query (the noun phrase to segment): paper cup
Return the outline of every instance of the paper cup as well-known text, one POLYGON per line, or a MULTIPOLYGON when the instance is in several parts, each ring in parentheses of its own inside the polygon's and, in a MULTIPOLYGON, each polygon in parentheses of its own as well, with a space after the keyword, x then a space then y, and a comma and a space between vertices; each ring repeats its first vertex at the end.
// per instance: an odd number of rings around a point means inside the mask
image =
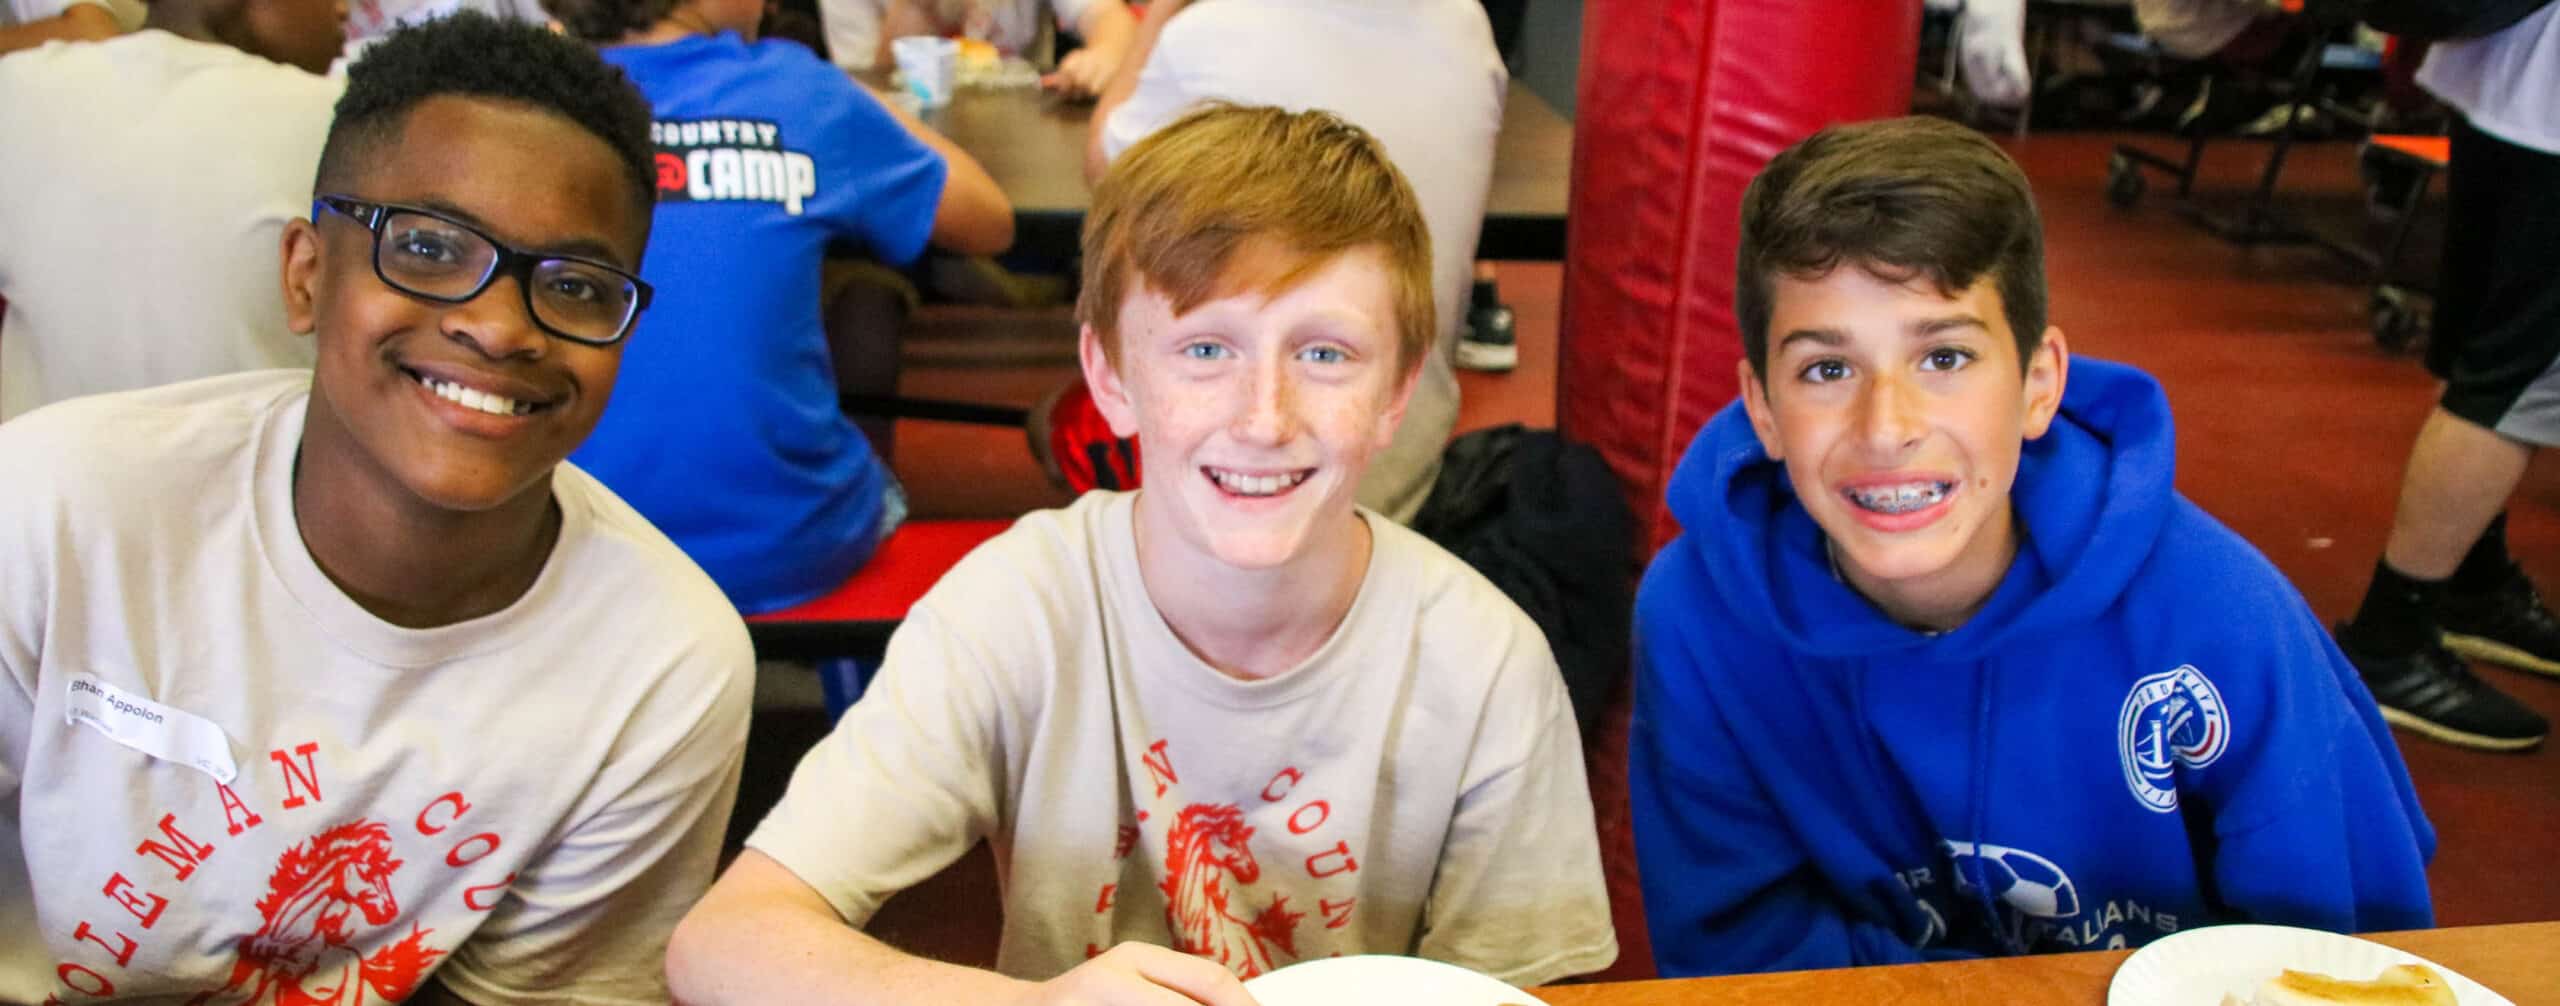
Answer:
POLYGON ((892 52, 907 90, 925 109, 946 105, 951 99, 955 82, 959 44, 954 40, 932 36, 907 36, 891 40, 892 52))

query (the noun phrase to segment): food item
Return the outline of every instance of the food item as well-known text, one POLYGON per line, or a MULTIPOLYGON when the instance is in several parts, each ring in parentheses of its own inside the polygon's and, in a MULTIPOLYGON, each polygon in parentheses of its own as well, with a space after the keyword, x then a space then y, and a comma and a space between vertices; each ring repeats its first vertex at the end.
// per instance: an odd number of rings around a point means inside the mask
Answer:
POLYGON ((2353 1004, 2357 1006, 2459 1006, 2453 990, 2441 973, 2423 965, 2409 964, 2387 968, 2371 981, 2346 980, 2319 974, 2289 970, 2260 984, 2247 1004, 2226 994, 2222 1006, 2328 1006, 2332 1004, 2353 1004))

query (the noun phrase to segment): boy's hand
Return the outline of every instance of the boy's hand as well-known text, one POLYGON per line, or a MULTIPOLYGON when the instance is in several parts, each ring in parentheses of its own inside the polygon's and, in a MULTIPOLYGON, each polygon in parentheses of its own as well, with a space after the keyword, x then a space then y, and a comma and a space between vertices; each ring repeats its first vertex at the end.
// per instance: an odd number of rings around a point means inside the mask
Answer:
POLYGON ((1089 49, 1078 49, 1068 54, 1060 60, 1055 71, 1043 76, 1040 81, 1042 87, 1072 99, 1083 99, 1097 97, 1110 82, 1116 67, 1106 64, 1089 49))
POLYGON ((1220 964, 1166 948, 1142 943, 1123 943, 1054 979, 1032 987, 1022 1006, 1259 1006, 1236 977, 1220 964))

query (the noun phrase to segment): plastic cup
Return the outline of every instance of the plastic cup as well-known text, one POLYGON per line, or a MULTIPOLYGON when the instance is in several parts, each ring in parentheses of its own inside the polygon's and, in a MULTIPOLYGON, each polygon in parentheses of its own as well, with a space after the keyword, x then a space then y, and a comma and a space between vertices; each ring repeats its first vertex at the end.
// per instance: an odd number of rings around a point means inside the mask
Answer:
POLYGON ((959 44, 954 40, 933 36, 907 36, 891 40, 892 52, 906 89, 925 108, 937 108, 951 101, 956 78, 959 44))

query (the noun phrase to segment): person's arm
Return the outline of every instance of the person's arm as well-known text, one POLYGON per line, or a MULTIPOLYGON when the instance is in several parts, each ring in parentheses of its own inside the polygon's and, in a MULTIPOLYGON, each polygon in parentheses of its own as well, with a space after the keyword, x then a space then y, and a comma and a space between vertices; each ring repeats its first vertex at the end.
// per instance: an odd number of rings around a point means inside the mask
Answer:
POLYGON ((1501 667, 1471 739, 1460 790, 1435 871, 1416 952, 1422 958, 1460 964, 1524 988, 1606 968, 1618 953, 1577 727, 1554 659, 1536 624, 1508 604, 1478 614, 1484 647, 1437 658, 1501 667))
POLYGON ((1010 768, 1037 739, 1038 706, 1058 655, 1048 650, 1054 566, 1022 538, 999 537, 962 560, 923 598, 893 635, 879 672, 862 697, 800 762, 784 795, 748 840, 748 849, 686 918, 669 948, 666 968, 678 1000, 690 1003, 966 1003, 1059 1002, 1251 1005, 1222 967, 1155 948, 1114 950, 1042 986, 910 956, 859 932, 886 898, 937 873, 982 839, 996 839, 1018 857, 1038 860, 1044 835, 999 835, 1008 804, 1010 768))
POLYGON ((943 29, 933 18, 929 9, 918 0, 886 0, 886 5, 879 17, 873 67, 895 67, 891 44, 895 38, 922 35, 943 35, 943 29))
POLYGON ((1914 962, 1924 958, 1913 942, 1874 921, 1855 918, 1826 890, 1802 847, 1750 771, 1700 682, 1714 650, 1692 634, 1690 620, 1720 616, 1721 608, 1701 602, 1708 591, 1693 542, 1677 542, 1657 557, 1639 595, 1636 620, 1637 692, 1629 749, 1631 815, 1647 924, 1656 963, 1663 978, 1914 962))
POLYGON ((1188 0, 1154 0, 1146 6, 1144 17, 1134 29, 1129 45, 1113 67, 1107 84, 1102 88, 1090 118, 1084 168, 1088 185, 1097 182, 1107 169, 1112 151, 1106 144, 1106 131, 1114 113, 1127 102, 1137 90, 1140 76, 1151 58, 1166 23, 1188 5, 1188 0))
POLYGON ((1116 78, 1119 66, 1132 53, 1131 44, 1137 21, 1122 0, 1091 0, 1077 19, 1077 33, 1084 45, 1060 60, 1056 70, 1041 79, 1042 86, 1072 98, 1098 97, 1116 78))
MULTIPOLYGON (((2204 773, 2197 790, 2211 816, 2215 839, 2210 867, 2219 901, 2245 920, 2350 932, 2428 928, 2434 921, 2425 869, 2436 844, 2393 738, 2358 675, 2313 613, 2277 570, 2252 556, 2253 583, 2235 584, 2206 593, 2247 609, 2269 612, 2252 653, 2225 653, 2225 666, 2209 666, 2233 723, 2228 748, 2204 773)), ((2250 549, 2233 535, 2232 548, 2250 549)))
POLYGON ((1094 1006, 1255 1006, 1239 981, 1221 965, 1162 947, 1125 942, 1052 980, 1036 983, 903 953, 845 924, 826 899, 777 861, 753 849, 746 851, 680 926, 668 955, 668 973, 676 1001, 697 1006, 770 1003, 1087 1004, 1094 1006))
POLYGON ((0 55, 36 47, 51 41, 93 41, 114 37, 123 31, 111 12, 104 5, 76 1, 57 15, 15 26, 0 27, 0 55))
POLYGON ((664 949, 675 926, 711 883, 739 783, 756 667, 743 624, 726 608, 655 606, 634 616, 678 625, 673 631, 636 634, 628 645, 605 644, 591 656, 599 664, 663 663, 666 670, 628 686, 643 690, 628 703, 598 707, 595 730, 612 730, 613 746, 584 791, 592 796, 569 810, 568 827, 513 876, 497 904, 468 940, 439 962, 431 976, 441 993, 463 1002, 490 1004, 535 1001, 575 988, 582 1003, 635 1004, 665 1000, 664 949))

